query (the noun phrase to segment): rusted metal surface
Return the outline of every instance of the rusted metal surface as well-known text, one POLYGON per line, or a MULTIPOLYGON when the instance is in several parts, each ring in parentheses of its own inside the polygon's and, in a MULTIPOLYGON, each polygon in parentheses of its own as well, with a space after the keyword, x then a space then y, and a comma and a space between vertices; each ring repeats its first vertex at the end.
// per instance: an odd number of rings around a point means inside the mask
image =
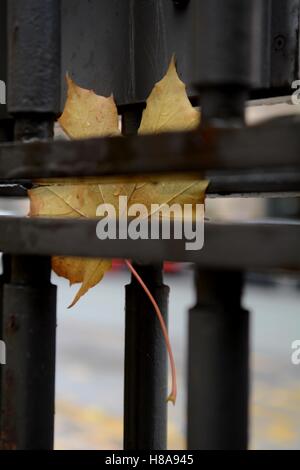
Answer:
POLYGON ((13 113, 50 113, 55 114, 60 111, 60 50, 52 46, 60 43, 60 0, 31 0, 25 2, 21 0, 9 0, 8 6, 8 112, 13 113))
POLYGON ((20 179, 82 177, 108 177, 112 180, 116 180, 117 176, 140 177, 144 175, 169 175, 215 178, 219 185, 223 177, 227 182, 241 177, 250 184, 255 192, 255 179, 259 180, 258 191, 262 190, 265 176, 265 190, 295 191, 299 182, 300 166, 300 143, 298 137, 300 130, 300 123, 298 117, 272 121, 268 124, 241 129, 203 129, 196 132, 109 138, 100 138, 76 141, 36 142, 21 144, 4 144, 0 146, 0 183, 20 179))
MULTIPOLYGON (((3 337, 7 351, 7 360, 1 378, 1 419, 0 423, 1 435, 0 448, 26 449, 41 449, 48 450, 53 448, 54 428, 54 402, 56 319, 56 288, 50 284, 51 262, 50 256, 23 256, 18 253, 11 258, 11 276, 4 286, 2 303, 3 313, 3 337)), ((19 0, 11 0, 8 5, 9 79, 9 90, 8 111, 14 116, 14 139, 26 146, 25 142, 32 140, 52 138, 55 114, 59 111, 60 83, 60 0, 28 0, 25 4, 19 0)))
POLYGON ((238 223, 206 222, 205 227, 204 249, 197 251, 189 251, 185 249, 185 239, 179 240, 139 240, 99 240, 96 235, 96 225, 99 220, 87 219, 30 218, 14 217, 0 217, 0 251, 17 254, 63 255, 78 256, 116 258, 129 258, 141 260, 148 262, 166 260, 188 261, 197 263, 207 267, 225 267, 238 268, 299 270, 300 264, 300 223, 287 221, 268 221, 245 223, 238 223))
POLYGON ((12 258, 12 278, 3 286, 3 337, 7 350, 7 359, 2 371, 1 429, 0 449, 49 449, 53 438, 54 415, 55 347, 55 340, 56 318, 55 312, 56 302, 56 288, 49 283, 50 269, 50 259, 46 257, 26 257, 18 256, 12 258))

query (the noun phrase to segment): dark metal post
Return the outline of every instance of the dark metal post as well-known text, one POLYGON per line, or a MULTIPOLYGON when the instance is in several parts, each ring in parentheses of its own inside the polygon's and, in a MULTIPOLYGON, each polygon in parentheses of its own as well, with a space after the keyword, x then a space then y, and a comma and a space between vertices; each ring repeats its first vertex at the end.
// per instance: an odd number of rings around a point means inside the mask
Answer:
MULTIPOLYGON (((143 290, 134 277, 126 288, 126 314, 125 347, 125 393, 124 416, 124 450, 157 450, 166 449, 167 443, 167 354, 162 332, 151 303, 143 290)), ((168 287, 162 284, 162 266, 145 266, 135 264, 136 269, 154 296, 163 313, 165 321, 167 322, 168 287)))
MULTIPOLYGON (((3 341, 3 288, 4 284, 10 281, 11 264, 9 255, 3 254, 2 259, 2 275, 0 275, 0 340, 3 341)), ((1 365, 0 363, 0 386, 1 388, 2 376, 3 368, 3 364, 1 365)), ((0 387, 0 425, 1 423, 1 389, 0 387)))
MULTIPOLYGON (((241 308, 242 283, 242 273, 229 271, 207 270, 196 268, 197 305, 190 311, 189 324, 188 395, 188 449, 247 449, 248 417, 248 376, 249 372, 248 357, 248 314, 241 308)), ((198 41, 198 62, 196 82, 199 90, 203 124, 218 127, 242 126, 244 122, 244 114, 245 104, 252 78, 251 53, 254 2, 246 0, 213 0, 209 2, 201 1, 198 5, 200 19, 198 41)))
POLYGON ((189 320, 188 407, 188 449, 218 450, 247 449, 248 419, 248 341, 249 329, 248 312, 241 307, 241 301, 243 280, 241 272, 202 270, 198 268, 196 284, 197 294, 197 304, 190 312, 189 320))
MULTIPOLYGON (((152 305, 145 293, 132 275, 131 283, 126 286, 125 355, 124 415, 124 450, 154 450, 167 449, 167 354, 164 339, 152 305)), ((169 288, 163 284, 163 272, 162 265, 144 265, 136 263, 135 267, 157 302, 167 324, 168 296, 169 288)), ((123 133, 127 135, 136 133, 140 123, 142 107, 124 112, 123 118, 123 133)))
POLYGON ((17 256, 12 258, 12 272, 11 283, 4 285, 3 308, 4 323, 3 328, 3 336, 6 346, 6 364, 3 368, 2 379, 1 449, 51 449, 53 445, 54 417, 55 348, 56 311, 56 288, 49 283, 51 268, 49 257, 35 257, 17 256))
POLYGON ((60 0, 54 0, 29 0, 25 2, 21 0, 11 0, 8 5, 8 111, 15 118, 14 134, 15 140, 26 142, 32 139, 47 139, 53 137, 53 130, 55 118, 60 110, 60 57, 61 53, 60 30, 60 0))
POLYGON ((8 111, 14 115, 23 113, 32 115, 41 114, 54 115, 60 111, 60 59, 61 55, 60 40, 60 0, 29 0, 25 2, 21 0, 8 0, 8 67, 8 111))
POLYGON ((0 72, 0 88, 1 86, 0 95, 0 142, 13 141, 13 121, 12 117, 8 115, 7 110, 6 102, 7 98, 7 57, 8 53, 7 48, 7 4, 8 0, 0 0, 0 41, 1 49, 0 72))
MULTIPOLYGON (((3 287, 3 333, 7 349, 7 362, 2 373, 1 449, 53 449, 54 413, 55 350, 56 308, 56 288, 50 284, 51 262, 50 257, 12 256, 11 281, 3 287)), ((25 2, 18 0, 11 0, 8 4, 8 33, 9 55, 8 82, 8 110, 15 118, 15 140, 26 142, 32 139, 46 139, 52 137, 55 116, 60 110, 60 0, 29 0, 25 2)))
POLYGON ((226 119, 227 125, 239 125, 241 119, 244 115, 244 107, 248 94, 249 87, 253 79, 251 50, 254 7, 254 2, 246 0, 212 0, 208 2, 202 1, 197 3, 199 23, 198 28, 197 54, 195 72, 195 83, 199 90, 202 116, 202 123, 224 126, 222 121, 226 119))

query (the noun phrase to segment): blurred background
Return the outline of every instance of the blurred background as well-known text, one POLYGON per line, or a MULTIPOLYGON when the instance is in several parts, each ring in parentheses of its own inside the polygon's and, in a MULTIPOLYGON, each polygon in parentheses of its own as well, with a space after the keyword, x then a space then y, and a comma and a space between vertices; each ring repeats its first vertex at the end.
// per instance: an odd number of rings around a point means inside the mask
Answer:
MULTIPOLYGON (((124 287, 129 281, 130 275, 121 262, 114 262, 114 269, 71 310, 66 309, 79 286, 70 287, 66 280, 53 275, 52 282, 58 286, 58 311, 55 443, 55 449, 122 449, 123 385, 124 335, 124 287)), ((292 342, 300 337, 300 276, 270 275, 263 273, 249 273, 244 294, 243 304, 251 313, 251 434, 250 447, 257 449, 300 449, 300 366, 291 364, 292 342)), ((185 449, 186 365, 187 312, 194 303, 193 278, 191 266, 184 264, 165 264, 165 282, 170 288, 169 319, 170 335, 177 366, 179 395, 176 406, 169 405, 169 449, 185 449)), ((208 199, 206 205, 206 216, 211 219, 244 220, 268 217, 300 219, 300 200, 296 198, 242 199, 208 199)), ((250 124, 268 117, 299 112, 297 106, 276 103, 271 106, 252 106, 247 109, 247 119, 250 124)), ((28 201, 23 198, 0 198, 0 211, 4 215, 23 214, 28 213, 28 201)))

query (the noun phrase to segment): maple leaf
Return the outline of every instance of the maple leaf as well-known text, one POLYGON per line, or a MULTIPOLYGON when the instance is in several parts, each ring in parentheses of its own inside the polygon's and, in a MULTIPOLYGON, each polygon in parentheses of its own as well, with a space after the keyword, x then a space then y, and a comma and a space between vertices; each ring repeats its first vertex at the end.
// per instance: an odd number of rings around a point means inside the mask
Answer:
MULTIPOLYGON (((99 205, 112 200, 116 204, 118 200, 116 193, 117 185, 84 184, 70 185, 58 185, 54 184, 50 186, 41 186, 29 191, 30 201, 30 216, 59 217, 69 218, 96 217, 96 210, 99 205)), ((83 283, 69 307, 71 307, 91 288, 100 282, 104 275, 111 267, 111 260, 92 258, 70 257, 60 257, 52 257, 52 268, 57 275, 67 278, 71 285, 75 283, 83 283)), ((122 194, 129 196, 135 186, 134 184, 128 185, 123 189, 122 194)))
MULTIPOLYGON (((77 86, 67 75, 68 94, 64 111, 59 121, 66 134, 72 138, 86 138, 90 137, 120 134, 117 109, 112 96, 107 98, 97 95, 91 90, 87 90, 77 86)), ((30 216, 65 217, 95 217, 97 206, 105 201, 98 185, 72 184, 52 184, 48 186, 41 186, 29 191, 30 203, 30 216)), ((89 289, 101 281, 106 271, 111 268, 111 260, 90 258, 52 257, 52 267, 57 275, 67 278, 71 285, 75 283, 82 283, 80 288, 70 306, 74 305, 89 289)))
MULTIPOLYGON (((152 203, 161 205, 173 203, 189 203, 194 205, 204 201, 205 191, 208 183, 204 181, 196 181, 177 181, 109 184, 100 181, 96 184, 53 184, 36 188, 29 192, 31 204, 30 209, 30 216, 81 217, 96 217, 96 209, 100 204, 107 203, 114 205, 118 214, 119 195, 125 195, 128 199, 128 204, 139 203, 145 204, 149 210, 152 203)), ((184 83, 179 79, 176 69, 174 57, 172 59, 166 75, 154 87, 147 101, 139 130, 139 134, 186 130, 192 130, 200 123, 200 113, 192 107, 187 96, 184 83)), ((117 108, 112 96, 107 98, 96 95, 93 91, 84 89, 78 86, 67 76, 68 94, 64 111, 59 121, 61 126, 68 136, 72 138, 83 138, 109 135, 113 136, 120 134, 118 119, 117 108)), ((86 258, 54 257, 52 261, 52 267, 57 274, 68 279, 71 284, 82 282, 81 286, 70 306, 74 305, 89 289, 101 281, 105 273, 111 266, 111 261, 102 259, 86 258)))
MULTIPOLYGON (((147 100, 147 104, 142 116, 141 124, 138 133, 140 134, 157 133, 175 131, 186 131, 195 129, 200 124, 200 113, 191 104, 186 93, 186 86, 179 78, 176 70, 175 59, 173 56, 166 74, 163 79, 156 83, 152 91, 147 100)), ((204 202, 205 191, 209 182, 200 180, 192 181, 174 181, 147 183, 137 186, 131 198, 131 203, 142 203, 146 205, 150 214, 151 204, 169 205, 173 203, 184 204, 194 204, 204 202)))
POLYGON ((73 139, 77 139, 109 135, 116 135, 120 134, 117 108, 112 95, 108 98, 95 94, 94 90, 89 90, 82 88, 75 84, 67 73, 66 78, 68 88, 67 95, 67 99, 63 113, 59 120, 61 126, 69 137, 73 139))
POLYGON ((152 91, 147 100, 147 105, 143 113, 141 124, 139 130, 140 134, 178 131, 186 131, 195 129, 200 124, 200 113, 191 104, 186 93, 186 85, 180 80, 176 70, 175 57, 173 56, 166 74, 160 81, 156 83, 152 91))

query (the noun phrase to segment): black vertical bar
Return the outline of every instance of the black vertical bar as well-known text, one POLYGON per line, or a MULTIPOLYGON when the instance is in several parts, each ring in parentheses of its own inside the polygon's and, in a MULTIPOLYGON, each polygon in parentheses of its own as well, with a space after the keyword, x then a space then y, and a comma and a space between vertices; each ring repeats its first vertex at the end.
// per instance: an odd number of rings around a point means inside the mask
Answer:
MULTIPOLYGON (((125 338, 125 395, 124 418, 124 450, 156 450, 167 449, 167 360, 166 348, 158 319, 156 317, 152 305, 144 291, 134 277, 126 288, 126 315, 125 338)), ((135 268, 141 276, 156 300, 162 312, 166 323, 167 319, 168 287, 162 284, 162 266, 144 266, 135 264, 135 268)))
MULTIPOLYGON (((241 299, 243 282, 241 272, 202 270, 198 268, 196 277, 197 305, 190 311, 189 324, 188 395, 188 449, 246 449, 248 428, 248 388, 249 384, 248 345, 249 340, 248 315, 241 307, 241 299)), ((219 127, 240 126, 244 125, 244 108, 252 78, 252 59, 251 50, 254 7, 255 3, 247 0, 212 0, 208 2, 202 1, 198 3, 200 21, 198 39, 198 60, 196 84, 199 90, 203 124, 219 127)))
POLYGON ((248 396, 249 392, 248 361, 249 322, 248 313, 241 306, 243 275, 239 272, 202 270, 198 268, 196 286, 197 292, 197 304, 190 312, 189 316, 188 385, 188 449, 218 450, 246 449, 248 435, 248 396))
MULTIPOLYGON (((166 348, 160 325, 150 301, 133 275, 130 284, 126 286, 125 351, 124 408, 124 450, 154 450, 167 449, 167 357, 166 348)), ((135 262, 135 268, 140 275, 159 305, 166 323, 167 323, 168 299, 169 288, 163 284, 163 272, 162 265, 143 265, 135 262)), ((142 111, 141 107, 126 111, 123 116, 123 132, 127 135, 136 133, 139 126, 142 111)))
MULTIPOLYGON (((9 255, 3 253, 2 258, 2 273, 0 276, 0 340, 2 341, 4 340, 3 335, 3 290, 4 284, 10 281, 11 266, 10 257, 9 255)), ((2 394, 1 387, 0 389, 0 436, 1 434, 1 408, 2 410, 1 404, 2 394)), ((2 376, 3 368, 0 363, 0 388, 1 386, 2 380, 2 376)))
POLYGON ((60 0, 26 0, 8 0, 8 111, 13 115, 25 113, 34 114, 57 114, 60 109, 60 59, 61 55, 60 44, 60 0))
POLYGON ((203 1, 197 3, 199 23, 198 28, 197 53, 195 71, 195 82, 200 93, 201 115, 203 124, 225 125, 222 120, 226 119, 227 123, 232 125, 239 124, 244 115, 244 107, 253 78, 251 49, 253 30, 253 19, 255 3, 247 0, 211 0, 207 2, 203 1))
MULTIPOLYGON (((14 124, 12 118, 8 116, 6 104, 7 66, 7 0, 0 0, 0 47, 1 51, 0 64, 0 78, 1 82, 0 103, 0 142, 2 143, 13 140, 13 128, 14 124)), ((2 275, 0 275, 0 340, 3 341, 3 285, 7 282, 9 282, 10 276, 10 257, 6 254, 2 254, 2 275)), ((0 363, 0 383, 1 385, 1 380, 3 368, 0 363)), ((1 411, 1 388, 0 390, 0 413, 1 411)))
POLYGON ((2 379, 1 449, 51 449, 53 445, 54 423, 54 393, 55 371, 56 287, 50 284, 51 260, 47 257, 39 257, 13 256, 12 261, 11 283, 4 285, 3 298, 3 336, 6 346, 6 364, 3 368, 2 379))
MULTIPOLYGON (((3 334, 7 350, 7 361, 2 374, 1 435, 0 448, 5 449, 52 449, 54 433, 55 336, 56 324, 56 288, 50 284, 51 264, 51 257, 13 256, 11 264, 11 281, 3 286, 3 334)), ((29 0, 25 2, 18 0, 11 0, 8 4, 8 32, 9 58, 8 77, 8 110, 15 119, 15 140, 26 142, 32 139, 47 139, 52 137, 55 117, 59 110, 60 80, 60 0, 29 0)))
POLYGON ((143 110, 143 105, 136 105, 129 108, 125 111, 123 112, 122 117, 122 133, 126 136, 134 135, 137 134, 141 121, 143 110))

